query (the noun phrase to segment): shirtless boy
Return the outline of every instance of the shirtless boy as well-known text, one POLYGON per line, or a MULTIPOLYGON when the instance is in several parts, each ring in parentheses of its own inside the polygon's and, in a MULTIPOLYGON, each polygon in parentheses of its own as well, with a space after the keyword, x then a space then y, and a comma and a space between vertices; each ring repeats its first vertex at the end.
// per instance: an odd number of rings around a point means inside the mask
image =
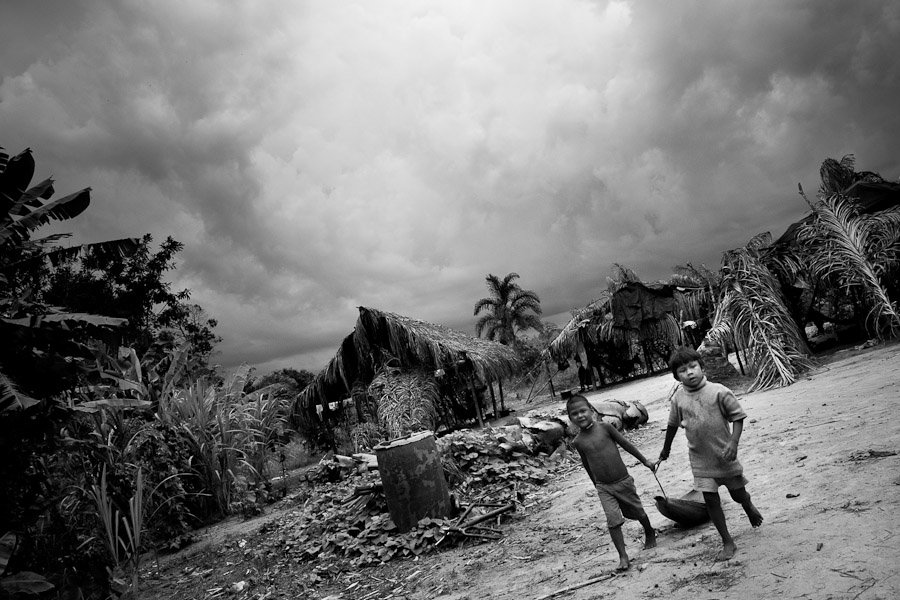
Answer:
POLYGON ((626 550, 622 527, 625 518, 638 520, 644 528, 645 536, 644 549, 656 547, 656 536, 636 491, 633 478, 629 475, 619 452, 619 446, 631 454, 650 470, 655 472, 655 465, 649 462, 634 445, 624 438, 621 433, 609 424, 598 421, 595 417, 596 412, 584 396, 575 395, 567 400, 567 411, 570 419, 580 430, 572 443, 580 455, 582 463, 597 491, 606 517, 611 538, 619 556, 618 570, 628 570, 630 562, 626 550))

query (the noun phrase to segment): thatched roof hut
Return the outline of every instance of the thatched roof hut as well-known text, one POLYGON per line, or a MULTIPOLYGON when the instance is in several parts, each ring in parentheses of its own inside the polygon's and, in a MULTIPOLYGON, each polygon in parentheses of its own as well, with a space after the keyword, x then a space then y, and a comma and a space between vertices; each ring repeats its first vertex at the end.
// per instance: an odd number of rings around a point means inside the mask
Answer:
POLYGON ((359 307, 359 315, 354 331, 344 338, 337 352, 327 365, 297 397, 293 412, 295 423, 306 423, 317 418, 316 406, 322 406, 327 414, 329 403, 339 401, 350 396, 355 386, 367 386, 388 361, 396 361, 400 367, 433 370, 448 369, 467 359, 474 373, 484 382, 499 381, 512 374, 518 363, 518 357, 511 348, 498 343, 470 336, 446 327, 367 307, 359 307))
POLYGON ((648 284, 632 280, 614 284, 611 292, 573 312, 573 317, 548 348, 548 355, 559 363, 569 356, 585 354, 589 367, 596 368, 602 383, 605 373, 612 379, 627 379, 665 368, 665 357, 669 349, 684 342, 684 334, 681 327, 683 321, 699 321, 709 310, 702 304, 711 302, 711 294, 706 288, 685 288, 667 284, 648 284))

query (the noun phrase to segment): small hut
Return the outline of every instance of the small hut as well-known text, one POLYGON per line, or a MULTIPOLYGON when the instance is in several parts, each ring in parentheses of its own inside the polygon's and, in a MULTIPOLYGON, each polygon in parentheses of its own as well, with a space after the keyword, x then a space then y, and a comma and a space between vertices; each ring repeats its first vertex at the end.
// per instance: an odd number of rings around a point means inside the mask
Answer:
POLYGON ((341 424, 346 429, 355 447, 370 447, 379 441, 426 429, 452 429, 474 422, 483 423, 488 389, 495 417, 505 410, 501 379, 510 376, 518 365, 517 355, 510 348, 498 343, 469 336, 446 327, 367 307, 359 307, 359 316, 353 332, 346 336, 331 361, 297 397, 293 411, 293 423, 299 429, 310 432, 328 431, 341 424), (498 394, 494 392, 493 382, 498 383, 498 394))
POLYGON ((707 317, 711 304, 712 294, 706 288, 685 288, 663 283, 645 284, 632 277, 624 281, 612 282, 610 292, 573 313, 573 317, 547 350, 550 356, 559 363, 574 354, 581 362, 583 354, 590 375, 596 386, 623 381, 666 370, 668 354, 675 346, 686 343, 695 347, 703 337, 693 330, 709 326, 707 317))

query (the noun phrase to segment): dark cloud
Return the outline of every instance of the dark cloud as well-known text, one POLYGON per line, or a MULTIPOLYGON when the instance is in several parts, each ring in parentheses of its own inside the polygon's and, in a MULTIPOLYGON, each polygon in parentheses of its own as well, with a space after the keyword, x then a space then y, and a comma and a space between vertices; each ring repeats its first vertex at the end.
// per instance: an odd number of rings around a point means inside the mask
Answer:
POLYGON ((472 330, 471 305, 484 294, 484 274, 515 271, 542 296, 547 315, 584 305, 603 289, 613 261, 629 266, 646 279, 666 277, 674 265, 689 261, 717 266, 721 252, 766 229, 778 232, 805 212, 795 184, 816 189, 818 165, 826 157, 856 152, 859 167, 898 177, 900 120, 895 109, 900 93, 900 10, 895 2, 551 2, 433 3, 284 5, 276 16, 267 5, 188 4, 171 1, 147 4, 57 2, 53 12, 22 1, 0 25, 3 61, 0 73, 0 143, 14 150, 31 145, 42 168, 52 169, 62 189, 94 188, 94 206, 71 226, 79 239, 94 240, 151 232, 158 241, 170 234, 187 244, 175 279, 221 324, 223 362, 318 368, 351 329, 361 304, 472 330))

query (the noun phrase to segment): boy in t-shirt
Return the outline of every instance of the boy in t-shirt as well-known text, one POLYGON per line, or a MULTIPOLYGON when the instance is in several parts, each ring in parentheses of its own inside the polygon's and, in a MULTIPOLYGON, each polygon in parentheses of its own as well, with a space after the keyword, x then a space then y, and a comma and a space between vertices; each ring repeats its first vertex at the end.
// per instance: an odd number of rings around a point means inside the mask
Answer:
POLYGON ((708 382, 703 371, 704 365, 701 355, 691 348, 679 347, 671 354, 669 365, 674 377, 683 384, 672 399, 663 449, 658 457, 660 462, 667 459, 679 425, 684 427, 688 444, 690 462, 694 478, 694 488, 702 492, 709 515, 723 541, 723 549, 716 555, 716 560, 728 560, 735 554, 736 546, 728 531, 718 492, 719 486, 725 485, 732 498, 742 506, 752 526, 758 528, 764 519, 752 502, 745 488, 747 481, 743 474, 743 467, 737 459, 738 445, 746 416, 731 390, 721 384, 708 382))
POLYGON ((656 535, 637 493, 633 478, 629 475, 617 447, 621 447, 654 472, 656 466, 649 462, 634 445, 624 438, 620 432, 607 423, 599 422, 595 417, 596 412, 584 396, 574 395, 567 400, 567 410, 570 420, 580 429, 572 444, 578 452, 582 463, 597 491, 606 516, 611 538, 619 556, 618 570, 623 571, 629 568, 629 558, 626 551, 622 528, 625 518, 638 520, 644 528, 645 536, 644 549, 656 547, 656 535))

